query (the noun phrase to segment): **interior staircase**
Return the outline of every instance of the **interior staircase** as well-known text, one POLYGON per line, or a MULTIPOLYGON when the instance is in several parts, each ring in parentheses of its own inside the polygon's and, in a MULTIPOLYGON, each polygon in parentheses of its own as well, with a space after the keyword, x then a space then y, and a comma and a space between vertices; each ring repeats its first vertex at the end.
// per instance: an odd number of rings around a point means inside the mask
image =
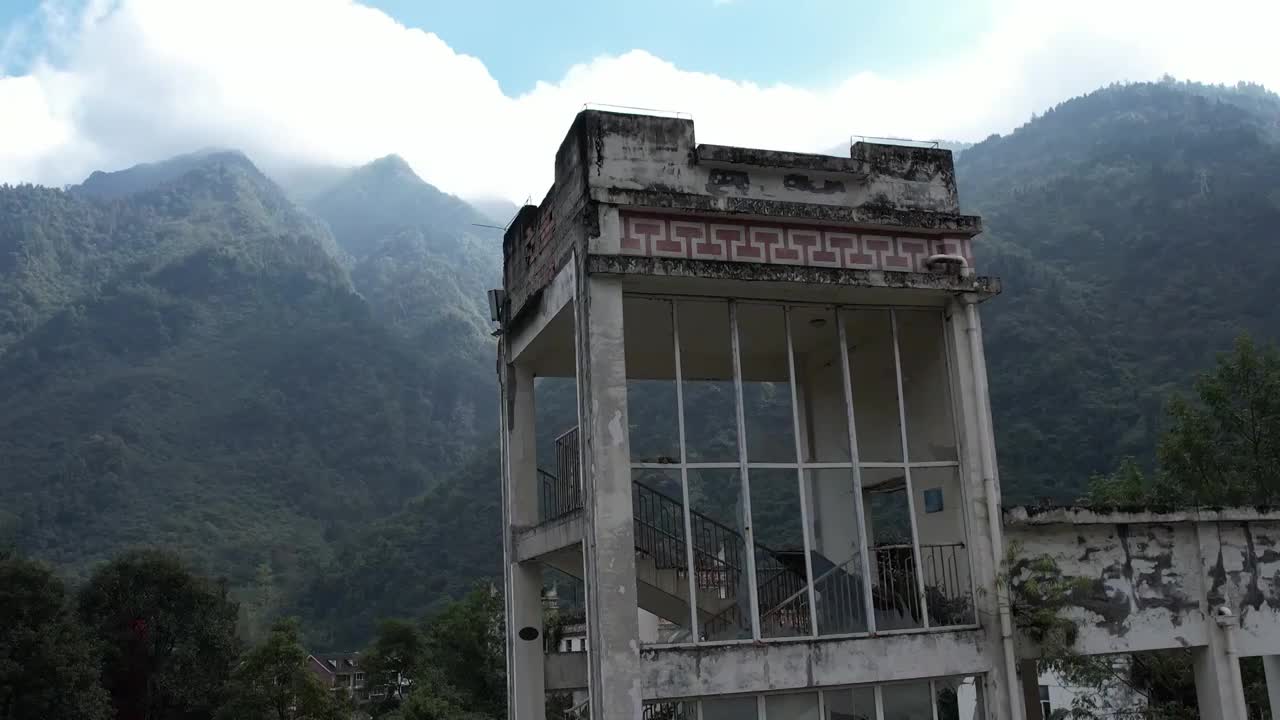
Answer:
MULTIPOLYGON (((661 619, 658 643, 689 642, 690 553, 684 522, 683 501, 637 480, 632 482, 638 606, 661 619)), ((694 510, 689 519, 699 642, 751 638, 751 625, 746 544, 742 532, 694 510)), ((810 635, 812 612, 803 550, 776 550, 754 542, 754 556, 762 637, 794 637, 810 635)), ((921 627, 922 614, 911 545, 891 545, 869 548, 873 567, 872 606, 878 630, 921 627)), ((863 632, 867 629, 864 582, 857 557, 842 565, 814 550, 808 557, 815 578, 813 595, 821 635, 863 632)), ((540 518, 547 523, 582 510, 575 429, 557 438, 557 474, 539 469, 541 483, 540 518)), ((922 546, 927 594, 943 597, 964 593, 955 567, 957 546, 922 546)), ((563 553, 546 557, 547 563, 570 575, 580 577, 580 554, 563 553)), ((937 615, 931 604, 930 615, 934 625, 957 624, 937 615)))

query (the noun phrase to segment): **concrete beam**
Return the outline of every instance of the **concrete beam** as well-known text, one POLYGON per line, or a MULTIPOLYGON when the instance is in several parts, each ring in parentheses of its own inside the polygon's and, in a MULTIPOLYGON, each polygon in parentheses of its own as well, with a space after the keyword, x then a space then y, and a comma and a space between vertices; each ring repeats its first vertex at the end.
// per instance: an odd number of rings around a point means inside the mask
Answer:
POLYGON ((978 630, 890 635, 852 639, 800 640, 641 649, 640 676, 644 700, 667 699, 722 694, 777 691, 918 679, 943 676, 966 676, 991 672, 990 654, 984 649, 985 634, 978 630))
POLYGON ((927 273, 812 267, 808 266, 729 262, 624 255, 590 255, 586 265, 589 274, 634 275, 690 278, 705 282, 720 280, 785 283, 791 286, 798 284, 838 286, 848 288, 877 288, 908 289, 939 292, 947 294, 973 293, 987 298, 1001 292, 1000 279, 987 276, 962 276, 957 274, 927 273))
POLYGON ((507 339, 511 361, 518 360, 553 319, 573 300, 576 281, 576 265, 570 262, 565 264, 538 296, 536 307, 531 311, 526 311, 520 318, 515 327, 506 329, 509 334, 507 339))
POLYGON ((559 519, 529 528, 515 531, 515 555, 518 562, 529 562, 581 543, 585 533, 585 517, 580 509, 559 519))
POLYGON ((1170 511, 1135 508, 1094 508, 1071 506, 1045 508, 1025 506, 1004 508, 1003 524, 1007 526, 1081 525, 1094 524, 1118 525, 1133 524, 1164 524, 1198 522, 1203 523, 1226 522, 1256 522, 1261 521, 1280 522, 1280 510, 1265 507, 1243 506, 1170 511))

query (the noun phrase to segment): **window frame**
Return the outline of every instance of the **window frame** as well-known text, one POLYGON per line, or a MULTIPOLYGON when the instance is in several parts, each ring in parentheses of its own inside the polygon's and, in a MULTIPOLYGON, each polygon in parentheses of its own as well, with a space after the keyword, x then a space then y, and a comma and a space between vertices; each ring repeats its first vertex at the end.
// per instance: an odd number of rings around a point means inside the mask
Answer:
POLYGON ((674 647, 728 645, 813 638, 838 639, 972 629, 979 627, 975 608, 971 623, 933 625, 929 615, 912 469, 952 468, 959 480, 960 498, 946 501, 946 506, 957 508, 964 552, 967 558, 968 598, 976 598, 976 585, 972 569, 972 528, 963 508, 968 507, 966 454, 961 426, 961 401, 955 369, 955 348, 946 308, 938 306, 872 305, 786 301, 710 296, 626 292, 623 298, 665 302, 670 315, 679 450, 677 463, 629 461, 630 471, 645 469, 675 471, 680 480, 689 605, 689 642, 646 643, 646 647, 674 647), (795 470, 799 493, 809 609, 816 608, 812 553, 812 526, 809 510, 807 470, 849 469, 853 482, 853 496, 859 524, 858 552, 863 586, 862 599, 867 629, 861 632, 820 634, 817 613, 809 611, 809 633, 782 637, 761 636, 753 515, 750 506, 751 470, 795 470), (698 592, 693 550, 688 471, 705 469, 738 470, 743 508, 747 521, 743 535, 751 621, 751 639, 701 640, 696 600, 698 592), (681 303, 726 303, 732 363, 738 461, 688 462, 680 321, 681 303), (738 307, 742 305, 780 307, 783 313, 790 406, 795 447, 795 462, 750 462, 743 395, 743 379, 738 307), (876 629, 869 542, 866 536, 866 509, 863 497, 862 470, 902 469, 911 525, 911 545, 915 566, 915 594, 922 615, 920 627, 886 630, 876 629), (802 444, 802 427, 791 311, 800 307, 829 309, 836 320, 841 372, 848 437, 848 461, 805 462, 802 444), (892 348, 901 452, 901 462, 860 461, 854 400, 856 382, 848 351, 847 314, 853 311, 880 311, 888 313, 892 348), (951 418, 951 432, 956 451, 956 460, 911 462, 907 410, 904 393, 899 311, 936 313, 947 393, 946 406, 951 418))

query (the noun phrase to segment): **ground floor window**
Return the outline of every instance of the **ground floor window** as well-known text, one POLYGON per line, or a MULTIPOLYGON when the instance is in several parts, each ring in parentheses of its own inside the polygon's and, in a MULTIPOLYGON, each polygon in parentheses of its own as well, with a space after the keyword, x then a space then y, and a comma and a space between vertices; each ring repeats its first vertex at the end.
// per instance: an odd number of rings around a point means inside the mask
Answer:
POLYGON ((644 720, 981 720, 986 717, 981 688, 981 677, 944 678, 877 685, 867 685, 797 692, 683 699, 645 704, 644 720))

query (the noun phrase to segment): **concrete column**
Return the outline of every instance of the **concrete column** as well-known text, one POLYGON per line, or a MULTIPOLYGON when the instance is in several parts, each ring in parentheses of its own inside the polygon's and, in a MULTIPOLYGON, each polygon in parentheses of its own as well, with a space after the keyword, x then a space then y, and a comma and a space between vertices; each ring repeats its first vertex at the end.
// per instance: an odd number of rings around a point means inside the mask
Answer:
MULTIPOLYGON (((1193 648, 1193 665, 1200 720, 1234 720, 1247 718, 1238 658, 1227 653, 1224 648, 1225 642, 1220 638, 1206 646, 1193 648)), ((1210 635, 1222 635, 1215 629, 1211 629, 1210 635)))
POLYGON ((1037 662, 1033 660, 1027 660, 1019 662, 1019 672, 1022 689, 1022 696, 1026 720, 1047 720, 1043 716, 1040 700, 1037 662))
POLYGON ((965 505, 965 520, 970 567, 976 589, 975 606, 976 614, 986 633, 985 651, 991 659, 991 672, 987 674, 984 697, 986 710, 991 720, 1022 720, 1024 706, 1021 687, 1010 679, 1017 673, 1007 660, 1000 617, 1002 603, 1007 601, 1007 593, 1000 584, 1004 551, 999 517, 993 525, 988 497, 989 488, 998 494, 998 480, 994 469, 995 447, 990 432, 990 412, 986 392, 986 370, 984 356, 972 352, 969 333, 974 332, 981 340, 981 328, 975 312, 975 322, 971 331, 965 306, 958 300, 953 300, 947 308, 947 335, 952 391, 961 452, 961 479, 965 505), (990 482, 984 475, 984 451, 993 467, 990 482))
MULTIPOLYGON (((1238 631, 1238 605, 1216 587, 1205 600, 1202 611, 1207 619, 1207 644, 1193 649, 1193 666, 1200 720, 1232 720, 1247 718, 1239 658, 1236 650, 1235 635, 1238 631)), ((1213 578, 1223 553, 1219 524, 1215 522, 1197 522, 1195 527, 1199 546, 1200 558, 1206 578, 1213 578)))
POLYGON ((587 530, 584 539, 589 645, 589 690, 593 720, 634 720, 641 717, 638 616, 624 354, 622 288, 619 277, 580 276, 577 315, 579 408, 581 429, 580 442, 584 462, 583 487, 587 530))
POLYGON ((535 525, 538 519, 538 495, 536 465, 536 436, 533 375, 526 367, 505 363, 502 392, 503 409, 504 493, 504 551, 506 559, 506 622, 511 720, 544 720, 545 710, 543 619, 541 601, 542 575, 539 563, 520 563, 515 561, 512 545, 513 529, 535 525))
POLYGON ((1271 718, 1280 718, 1280 656, 1276 655, 1262 656, 1270 709, 1271 718))

